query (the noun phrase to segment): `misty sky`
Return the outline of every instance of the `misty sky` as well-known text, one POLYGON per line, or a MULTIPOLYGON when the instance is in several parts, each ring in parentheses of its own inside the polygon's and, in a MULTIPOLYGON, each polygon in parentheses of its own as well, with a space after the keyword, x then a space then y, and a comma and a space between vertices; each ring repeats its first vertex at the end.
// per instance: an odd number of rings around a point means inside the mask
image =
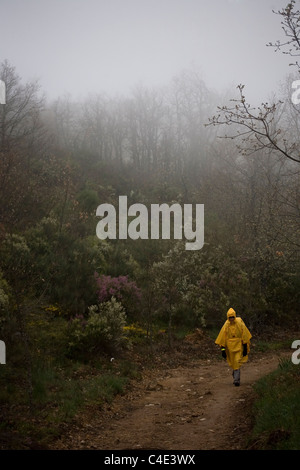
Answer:
POLYGON ((267 43, 284 37, 280 24, 281 18, 271 12, 287 6, 288 0, 0 0, 0 27, 1 37, 0 62, 6 59, 16 67, 16 71, 25 81, 38 78, 50 101, 69 92, 75 99, 85 97, 90 93, 129 94, 139 83, 151 88, 169 84, 172 78, 183 70, 192 68, 200 72, 208 87, 221 90, 244 83, 247 97, 261 101, 267 100, 271 92, 277 90, 279 83, 293 70, 288 66, 290 58, 266 46, 267 43))

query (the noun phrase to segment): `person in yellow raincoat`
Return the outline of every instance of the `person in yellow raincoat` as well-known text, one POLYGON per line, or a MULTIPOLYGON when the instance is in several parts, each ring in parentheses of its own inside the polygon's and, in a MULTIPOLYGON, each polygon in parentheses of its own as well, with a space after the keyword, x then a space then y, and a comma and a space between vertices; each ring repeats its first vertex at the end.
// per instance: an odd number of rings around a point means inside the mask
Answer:
POLYGON ((250 349, 250 340, 252 336, 250 332, 241 318, 236 316, 236 311, 232 308, 230 308, 227 313, 227 319, 222 327, 218 336, 214 342, 221 347, 222 355, 227 361, 230 366, 233 370, 234 386, 240 386, 240 369, 243 364, 248 361, 248 356, 250 349))

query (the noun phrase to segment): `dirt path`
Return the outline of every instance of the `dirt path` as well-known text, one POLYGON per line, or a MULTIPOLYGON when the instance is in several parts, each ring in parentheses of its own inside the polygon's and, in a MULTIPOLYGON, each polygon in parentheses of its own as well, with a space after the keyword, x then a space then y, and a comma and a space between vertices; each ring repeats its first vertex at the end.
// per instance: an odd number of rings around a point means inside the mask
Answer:
POLYGON ((126 397, 117 397, 104 420, 102 411, 91 410, 89 417, 85 416, 76 426, 66 431, 53 447, 57 449, 103 449, 107 450, 136 449, 185 450, 216 450, 243 449, 251 422, 250 412, 254 393, 253 383, 277 367, 280 354, 268 354, 250 360, 241 370, 241 387, 235 387, 232 382, 231 371, 225 362, 216 359, 196 361, 186 367, 171 368, 153 377, 144 378, 142 382, 136 385, 126 397))

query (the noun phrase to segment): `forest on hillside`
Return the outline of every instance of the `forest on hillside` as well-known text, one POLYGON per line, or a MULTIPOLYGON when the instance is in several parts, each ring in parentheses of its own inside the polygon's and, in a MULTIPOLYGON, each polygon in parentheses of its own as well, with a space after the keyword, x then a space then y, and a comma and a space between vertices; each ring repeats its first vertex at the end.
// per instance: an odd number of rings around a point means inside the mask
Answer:
MULTIPOLYGON (((1 106, 1 294, 3 334, 14 318, 24 317, 26 309, 51 306, 67 318, 86 314, 90 306, 111 299, 111 291, 125 310, 129 321, 150 323, 156 315, 192 326, 219 324, 227 307, 234 304, 252 326, 277 323, 288 317, 295 318, 299 299, 299 165, 275 149, 275 145, 240 132, 243 148, 237 149, 235 138, 219 139, 220 131, 211 118, 224 98, 216 96, 194 72, 185 71, 163 90, 138 89, 129 98, 113 98, 105 96, 91 96, 81 103, 74 103, 69 96, 60 98, 54 103, 45 107, 37 83, 23 84, 13 67, 6 61, 1 67, 1 76, 6 83, 7 104, 1 106), (182 240, 101 240, 96 237, 96 210, 99 204, 110 203, 117 209, 121 195, 127 195, 128 204, 141 203, 150 208, 150 204, 204 204, 205 218, 205 244, 201 250, 186 251, 182 240)), ((270 135, 284 147, 289 147, 297 155, 299 109, 290 101, 292 77, 288 77, 285 95, 279 95, 278 104, 266 104, 258 111, 268 123, 270 135)), ((236 97, 237 106, 243 105, 245 97, 236 97)))
MULTIPOLYGON (((300 280, 300 192, 299 121, 300 105, 292 101, 293 85, 300 75, 297 62, 281 89, 274 91, 273 100, 254 107, 247 103, 247 85, 240 85, 223 96, 212 90, 194 70, 184 70, 162 88, 150 89, 137 86, 129 96, 88 95, 79 102, 67 94, 50 103, 46 101, 37 81, 24 83, 13 64, 6 60, 0 67, 0 79, 6 84, 6 103, 0 106, 0 339, 5 342, 7 359, 6 377, 17 383, 16 373, 26 362, 24 381, 34 390, 33 371, 62 356, 78 361, 127 348, 139 335, 152 342, 160 331, 165 331, 170 346, 174 330, 192 331, 196 328, 220 328, 228 307, 233 307, 243 318, 250 330, 260 334, 277 328, 299 326, 300 280), (150 208, 150 204, 204 204, 204 246, 199 250, 185 250, 185 240, 143 239, 100 239, 96 236, 97 206, 106 203, 118 208, 119 196, 127 196, 128 205, 138 203, 150 208)), ((295 13, 293 8, 284 10, 283 21, 295 13)), ((4 401, 11 391, 5 390, 0 400, 4 401)))

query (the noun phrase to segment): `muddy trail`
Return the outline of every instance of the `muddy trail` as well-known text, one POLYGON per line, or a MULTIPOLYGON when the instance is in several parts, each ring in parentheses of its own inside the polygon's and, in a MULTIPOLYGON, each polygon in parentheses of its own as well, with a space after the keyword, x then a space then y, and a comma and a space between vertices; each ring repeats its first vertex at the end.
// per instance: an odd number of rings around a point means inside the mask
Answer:
POLYGON ((173 367, 164 367, 145 374, 141 380, 134 383, 126 395, 117 397, 107 410, 96 410, 92 408, 73 422, 71 427, 66 427, 60 438, 52 444, 52 449, 143 450, 221 450, 245 449, 252 422, 252 406, 255 394, 253 386, 258 379, 277 368, 280 358, 287 357, 290 352, 283 351, 279 353, 253 354, 241 370, 241 384, 239 388, 233 385, 232 372, 225 360, 221 360, 217 357, 195 360, 173 367))

